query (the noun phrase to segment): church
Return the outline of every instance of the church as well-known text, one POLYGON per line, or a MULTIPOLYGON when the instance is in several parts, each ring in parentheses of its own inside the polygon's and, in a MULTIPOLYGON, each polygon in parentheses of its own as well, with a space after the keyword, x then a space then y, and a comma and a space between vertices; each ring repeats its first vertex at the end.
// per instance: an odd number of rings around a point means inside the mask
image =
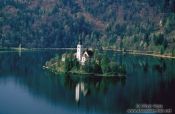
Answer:
POLYGON ((80 39, 78 45, 77 43, 77 48, 76 57, 79 62, 83 65, 85 65, 85 62, 89 59, 91 59, 93 55, 93 51, 88 49, 86 49, 84 50, 81 40, 80 39))

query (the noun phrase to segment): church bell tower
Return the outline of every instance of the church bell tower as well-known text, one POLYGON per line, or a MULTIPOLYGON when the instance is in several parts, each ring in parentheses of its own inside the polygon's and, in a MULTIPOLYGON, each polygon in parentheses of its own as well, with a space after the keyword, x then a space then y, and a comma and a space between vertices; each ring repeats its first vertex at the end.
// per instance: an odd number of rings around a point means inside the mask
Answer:
POLYGON ((79 40, 79 43, 77 45, 77 51, 76 58, 79 60, 77 61, 81 61, 82 56, 83 48, 81 40, 79 40))

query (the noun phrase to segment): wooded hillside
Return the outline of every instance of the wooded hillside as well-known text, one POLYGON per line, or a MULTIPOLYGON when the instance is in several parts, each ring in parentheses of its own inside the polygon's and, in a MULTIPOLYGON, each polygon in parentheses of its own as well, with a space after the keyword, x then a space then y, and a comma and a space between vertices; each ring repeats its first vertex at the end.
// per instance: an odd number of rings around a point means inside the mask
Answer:
POLYGON ((175 51, 175 0, 0 0, 0 46, 5 47, 17 47, 21 43, 23 47, 75 47, 79 38, 81 38, 86 46, 90 46, 98 48, 105 47, 103 48, 124 49, 145 50, 149 51, 170 52, 170 53, 175 51))

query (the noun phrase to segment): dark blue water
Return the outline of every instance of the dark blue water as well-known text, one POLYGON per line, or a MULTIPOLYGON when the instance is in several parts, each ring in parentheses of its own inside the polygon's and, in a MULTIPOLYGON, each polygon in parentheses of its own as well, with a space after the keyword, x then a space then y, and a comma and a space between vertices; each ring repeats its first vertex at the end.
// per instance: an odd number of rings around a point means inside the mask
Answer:
POLYGON ((10 52, 0 53, 0 114, 125 114, 128 109, 134 108, 138 104, 161 104, 165 109, 169 108, 173 110, 175 107, 175 100, 174 96, 175 96, 174 90, 175 86, 175 60, 167 59, 163 59, 146 56, 123 55, 111 52, 108 54, 115 60, 119 63, 125 65, 127 70, 127 78, 123 79, 106 77, 93 77, 70 75, 55 75, 52 73, 47 71, 42 68, 46 61, 55 56, 56 54, 61 55, 64 51, 37 51, 33 52, 23 52, 20 54, 17 52, 10 52))

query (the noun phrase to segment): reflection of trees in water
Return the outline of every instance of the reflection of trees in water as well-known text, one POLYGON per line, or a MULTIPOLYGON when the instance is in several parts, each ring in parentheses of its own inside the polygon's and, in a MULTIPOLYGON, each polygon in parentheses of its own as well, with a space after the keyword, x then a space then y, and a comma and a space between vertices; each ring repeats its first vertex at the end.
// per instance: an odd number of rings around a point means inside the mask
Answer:
POLYGON ((23 73, 27 75, 28 73, 32 73, 37 70, 36 67, 38 68, 42 68, 41 67, 45 62, 47 60, 51 57, 53 57, 54 53, 49 53, 45 54, 45 52, 23 52, 21 57, 19 56, 17 52, 10 52, 6 53, 2 53, 0 57, 0 72, 3 73, 13 72, 14 73, 23 73))
POLYGON ((126 67, 127 72, 130 72, 128 73, 133 72, 138 72, 140 70, 144 70, 145 72, 149 71, 149 67, 148 67, 149 65, 148 60, 149 59, 142 56, 137 56, 125 54, 126 55, 118 54, 118 56, 116 58, 117 61, 119 61, 119 63, 124 64, 126 67))
POLYGON ((125 65, 126 67, 127 73, 132 74, 132 73, 136 75, 141 75, 143 74, 148 76, 153 75, 163 75, 174 74, 175 76, 175 72, 173 71, 173 67, 175 67, 175 60, 167 59, 163 59, 155 57, 148 56, 134 55, 125 55, 125 56, 121 54, 122 55, 118 54, 117 53, 116 60, 117 61, 125 65), (159 74, 154 74, 157 73, 159 74))
MULTIPOLYGON (((128 88, 124 90, 128 92, 126 92, 124 93, 125 97, 124 96, 125 101, 129 101, 131 105, 137 102, 151 103, 155 103, 157 101, 161 102, 161 99, 165 99, 165 97, 168 96, 165 91, 164 90, 169 90, 169 88, 164 88, 170 86, 170 82, 175 79, 175 74, 174 70, 175 66, 175 60, 167 59, 162 59, 154 57, 147 56, 143 56, 137 55, 138 56, 132 55, 126 55, 128 56, 119 55, 121 56, 116 58, 117 61, 121 61, 126 67, 128 75, 127 76, 127 82, 125 86, 128 88), (159 91, 164 91, 164 92, 160 93, 165 95, 165 96, 161 96, 156 93, 159 91), (163 77, 160 77, 160 75, 163 75, 163 77), (155 97, 156 99, 156 100, 154 99, 155 97), (135 99, 132 98, 134 97, 135 99)), ((165 104, 169 102, 167 101, 163 102, 165 103, 165 104)))
POLYGON ((147 60, 143 67, 144 72, 147 73, 149 68, 149 67, 147 60))
POLYGON ((50 75, 47 73, 43 71, 42 66, 45 62, 47 60, 54 56, 54 52, 45 54, 45 52, 26 52, 21 54, 23 55, 20 57, 19 58, 18 53, 3 53, 0 57, 0 78, 13 78, 15 79, 15 83, 20 84, 20 85, 25 87, 35 96, 42 96, 46 98, 51 97, 49 98, 53 98, 52 102, 53 100, 54 102, 54 95, 56 99, 56 95, 55 94, 52 93, 54 86, 58 86, 57 85, 52 85, 57 83, 52 83, 53 80, 50 79, 48 75, 50 75))
MULTIPOLYGON (((114 100, 110 100, 110 98, 107 99, 111 102, 109 104, 104 100, 109 94, 113 96, 114 94, 115 96, 115 92, 110 94, 111 89, 116 87, 119 86, 123 87, 125 84, 125 79, 120 79, 116 77, 95 77, 87 76, 67 75, 69 76, 56 77, 60 79, 60 83, 66 88, 65 90, 69 91, 73 91, 74 95, 74 101, 72 102, 77 102, 77 103, 82 105, 80 106, 86 107, 87 105, 92 107, 97 106, 98 108, 98 110, 108 110, 109 112, 109 106, 111 109, 111 111, 118 110, 120 110, 119 109, 115 107, 118 103, 113 101, 116 101, 114 100), (64 81, 63 79, 64 77, 64 81)), ((114 89, 113 91, 115 91, 114 89)))
POLYGON ((163 74, 166 70, 167 69, 165 61, 166 60, 160 59, 159 63, 155 64, 153 68, 155 70, 161 75, 163 75, 163 74))
POLYGON ((87 76, 79 76, 73 75, 75 76, 65 75, 67 76, 62 76, 60 79, 61 84, 68 89, 73 90, 74 90, 77 84, 80 83, 84 83, 85 86, 88 90, 88 95, 92 94, 94 92, 105 94, 108 90, 110 87, 111 86, 116 86, 114 85, 119 84, 123 86, 125 85, 125 78, 111 77, 103 77, 97 76, 99 77, 87 76))

